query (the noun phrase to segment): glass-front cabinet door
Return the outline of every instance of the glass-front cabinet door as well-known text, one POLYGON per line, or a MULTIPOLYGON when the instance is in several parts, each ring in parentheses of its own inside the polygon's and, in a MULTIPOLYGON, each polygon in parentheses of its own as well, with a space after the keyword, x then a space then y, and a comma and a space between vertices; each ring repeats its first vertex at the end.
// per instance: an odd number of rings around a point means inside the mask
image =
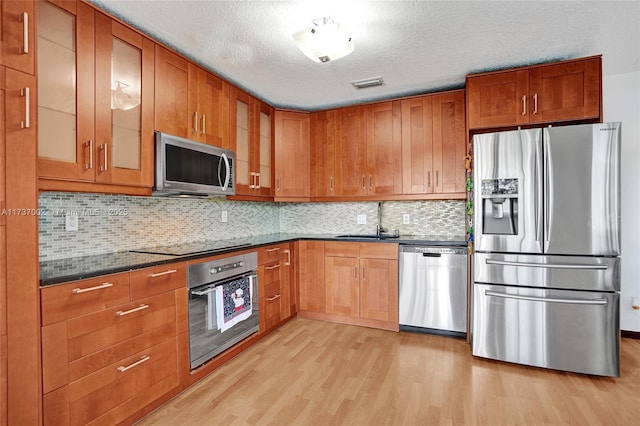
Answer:
POLYGON ((273 171, 272 167, 273 161, 272 157, 273 151, 273 140, 272 111, 270 107, 260 102, 258 116, 258 144, 259 150, 256 156, 256 170, 258 170, 258 179, 256 189, 259 195, 268 197, 272 195, 272 175, 273 171))
POLYGON ((235 153, 235 171, 236 195, 251 195, 254 191, 256 180, 256 174, 250 161, 251 149, 250 126, 250 115, 251 96, 232 88, 230 97, 231 101, 230 109, 232 110, 230 127, 231 131, 231 146, 235 153))
POLYGON ((38 100, 38 171, 41 189, 79 189, 70 182, 84 182, 113 184, 151 188, 153 184, 153 171, 154 43, 81 2, 52 3, 41 0, 38 4, 38 63, 37 72, 39 93, 38 100))
POLYGON ((116 184, 151 187, 153 182, 153 101, 154 43, 104 15, 97 13, 96 18, 96 79, 95 83, 96 115, 96 144, 95 149, 96 181, 116 184))
POLYGON ((37 2, 38 16, 37 26, 38 44, 37 76, 38 94, 38 171, 39 177, 89 181, 93 181, 95 176, 94 135, 94 44, 93 40, 94 26, 94 10, 82 3, 68 2, 57 5, 47 2, 37 2))

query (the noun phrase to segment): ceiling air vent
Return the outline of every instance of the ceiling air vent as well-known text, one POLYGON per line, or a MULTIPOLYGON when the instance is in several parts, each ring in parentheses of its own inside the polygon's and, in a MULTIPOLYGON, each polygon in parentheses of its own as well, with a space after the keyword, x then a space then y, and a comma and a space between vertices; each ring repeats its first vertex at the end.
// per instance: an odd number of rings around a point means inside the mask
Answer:
POLYGON ((369 78, 353 81, 351 83, 356 89, 360 89, 378 86, 380 86, 384 84, 384 82, 382 78, 378 76, 379 77, 375 77, 369 78))

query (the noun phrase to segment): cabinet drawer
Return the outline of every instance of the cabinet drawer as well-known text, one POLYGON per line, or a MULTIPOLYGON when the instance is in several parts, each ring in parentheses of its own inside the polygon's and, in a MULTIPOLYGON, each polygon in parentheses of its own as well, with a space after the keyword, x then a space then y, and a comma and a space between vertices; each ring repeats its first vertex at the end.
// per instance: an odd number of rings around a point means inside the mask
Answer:
POLYGON ((279 293, 268 297, 260 298, 260 331, 263 332, 269 331, 279 324, 281 317, 281 297, 279 293))
MULTIPOLYGON (((175 377, 173 388, 178 385, 177 374, 177 361, 176 340, 172 339, 139 352, 132 356, 112 364, 85 377, 69 384, 68 395, 70 417, 69 425, 83 425, 93 420, 133 398, 145 392, 155 384, 171 376, 175 377)), ((143 406, 137 407, 128 407, 131 414, 143 406)))
POLYGON ((132 300, 136 300, 140 298, 149 296, 184 287, 187 285, 186 278, 186 263, 176 263, 174 264, 168 264, 137 270, 131 272, 131 294, 132 300))
POLYGON ((46 325, 124 303, 130 301, 129 273, 123 273, 76 281, 66 284, 41 288, 42 320, 42 324, 46 325))
POLYGON ((324 245, 325 256, 348 257, 358 257, 359 251, 359 243, 347 242, 331 242, 327 241, 324 245))
POLYGON ((390 243, 359 243, 359 252, 361 258, 386 259, 394 260, 398 259, 398 244, 390 243))
POLYGON ((68 342, 68 357, 70 362, 116 345, 152 331, 169 323, 175 323, 176 315, 175 296, 173 292, 168 292, 162 294, 122 305, 91 314, 69 320, 67 324, 68 342))
POLYGON ((280 262, 275 262, 260 267, 260 272, 263 272, 259 277, 259 287, 261 291, 259 293, 259 297, 269 296, 279 292, 280 288, 280 281, 282 265, 280 262))
POLYGON ((262 265, 273 262, 278 261, 285 255, 285 251, 289 248, 289 244, 280 244, 264 247, 258 250, 258 264, 262 265))

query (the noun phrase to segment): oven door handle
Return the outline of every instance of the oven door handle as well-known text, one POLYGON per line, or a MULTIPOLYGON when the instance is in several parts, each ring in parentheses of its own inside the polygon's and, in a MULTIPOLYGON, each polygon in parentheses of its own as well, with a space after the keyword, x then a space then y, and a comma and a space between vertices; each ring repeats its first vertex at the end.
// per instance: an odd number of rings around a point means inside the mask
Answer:
MULTIPOLYGON (((219 283, 211 285, 202 290, 191 290, 191 293, 196 295, 198 296, 202 296, 207 295, 215 291, 216 288, 229 282, 234 281, 237 279, 233 279, 235 280, 226 281, 219 283)), ((248 275, 240 277, 241 278, 249 278, 251 286, 252 284, 253 286, 253 281, 257 279, 259 275, 255 274, 250 274, 252 275, 248 275)))
POLYGON ((201 296, 207 295, 215 291, 216 287, 215 286, 213 287, 209 287, 205 290, 200 291, 192 290, 191 293, 196 295, 201 296))

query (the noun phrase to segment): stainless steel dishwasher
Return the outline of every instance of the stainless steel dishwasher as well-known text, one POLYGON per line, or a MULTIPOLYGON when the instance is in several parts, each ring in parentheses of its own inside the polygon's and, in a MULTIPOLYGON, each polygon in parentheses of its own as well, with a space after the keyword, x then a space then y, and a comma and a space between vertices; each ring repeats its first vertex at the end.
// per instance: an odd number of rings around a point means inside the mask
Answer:
POLYGON ((400 245, 399 274, 399 315, 400 331, 416 331, 460 337, 466 337, 467 319, 467 247, 422 246, 400 245))

